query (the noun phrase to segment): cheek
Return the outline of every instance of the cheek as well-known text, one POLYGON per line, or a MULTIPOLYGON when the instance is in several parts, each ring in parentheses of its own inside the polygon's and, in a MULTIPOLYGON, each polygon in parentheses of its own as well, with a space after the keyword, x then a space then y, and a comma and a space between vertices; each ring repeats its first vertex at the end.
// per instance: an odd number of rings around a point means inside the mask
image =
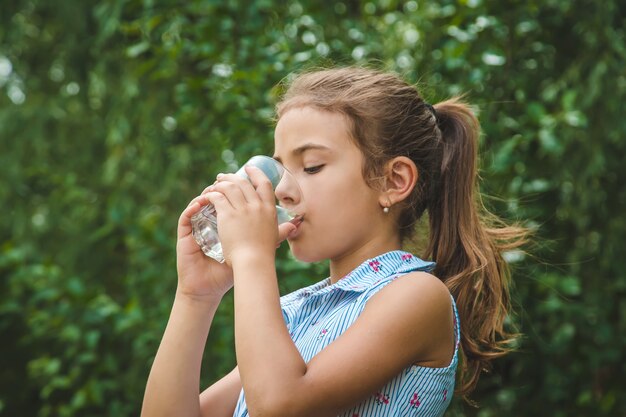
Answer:
POLYGON ((358 223, 353 216, 367 216, 378 207, 377 195, 365 182, 358 172, 343 172, 336 170, 332 171, 328 170, 323 177, 312 178, 302 184, 305 206, 309 216, 315 221, 315 228, 333 231, 333 227, 347 223, 358 223))

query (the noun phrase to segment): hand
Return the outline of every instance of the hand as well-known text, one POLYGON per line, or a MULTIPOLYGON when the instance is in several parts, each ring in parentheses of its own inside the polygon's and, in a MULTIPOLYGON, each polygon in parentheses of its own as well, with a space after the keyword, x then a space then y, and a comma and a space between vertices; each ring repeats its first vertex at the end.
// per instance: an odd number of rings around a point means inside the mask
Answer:
POLYGON ((209 202, 207 195, 210 186, 202 194, 191 201, 179 218, 177 233, 177 249, 178 291, 194 298, 220 299, 233 285, 233 276, 232 269, 227 264, 218 262, 204 254, 192 235, 191 217, 205 207, 209 202))
POLYGON ((235 174, 220 174, 216 183, 208 188, 207 196, 216 209, 217 215, 217 224, 225 262, 231 266, 233 261, 241 256, 253 255, 258 256, 274 256, 275 250, 297 227, 292 223, 277 224, 274 192, 271 183, 261 170, 255 167, 247 166, 246 171, 250 181, 235 174))

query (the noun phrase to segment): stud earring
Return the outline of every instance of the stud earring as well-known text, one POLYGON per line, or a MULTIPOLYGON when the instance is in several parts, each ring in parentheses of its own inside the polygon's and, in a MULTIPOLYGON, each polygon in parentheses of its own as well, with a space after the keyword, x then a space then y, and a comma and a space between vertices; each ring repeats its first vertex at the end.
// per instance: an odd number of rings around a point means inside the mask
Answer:
POLYGON ((389 207, 385 207, 384 206, 383 211, 385 214, 389 213, 389 207))

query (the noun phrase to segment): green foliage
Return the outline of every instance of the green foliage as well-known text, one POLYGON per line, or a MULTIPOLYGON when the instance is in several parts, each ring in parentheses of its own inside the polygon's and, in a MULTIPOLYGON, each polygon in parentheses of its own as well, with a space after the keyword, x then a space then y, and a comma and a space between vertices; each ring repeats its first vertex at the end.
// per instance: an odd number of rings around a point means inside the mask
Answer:
MULTIPOLYGON (((482 407, 474 410, 457 401, 448 413, 452 416, 626 416, 623 352, 626 348, 626 265, 619 249, 626 234, 624 170, 626 119, 622 115, 626 92, 625 6, 617 0, 598 3, 583 0, 486 2, 479 0, 427 2, 385 0, 332 2, 223 1, 115 0, 103 2, 3 0, 0 16, 0 199, 6 212, 0 223, 0 416, 130 416, 138 413, 150 365, 165 325, 175 289, 175 226, 180 211, 220 171, 233 170, 252 154, 272 152, 272 106, 278 83, 292 71, 316 65, 376 62, 378 66, 396 70, 420 85, 431 102, 465 91, 478 108, 483 126, 483 188, 492 209, 506 218, 523 219, 537 229, 534 257, 512 252, 506 256, 515 264, 515 300, 522 337, 518 352, 496 362, 493 373, 484 376, 474 397, 482 407)), ((205 354, 203 385, 213 382, 233 366, 232 299, 225 299, 218 313, 205 354)), ((283 247, 277 263, 283 293, 317 280, 325 273, 325 265, 304 265, 291 258, 283 247)))

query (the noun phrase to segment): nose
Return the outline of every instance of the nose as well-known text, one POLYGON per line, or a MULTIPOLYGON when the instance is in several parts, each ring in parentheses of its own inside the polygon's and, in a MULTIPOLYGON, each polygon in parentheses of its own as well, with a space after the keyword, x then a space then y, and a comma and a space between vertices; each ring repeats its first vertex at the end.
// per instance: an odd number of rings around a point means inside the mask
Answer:
POLYGON ((289 171, 285 170, 285 171, 280 181, 275 190, 275 194, 281 206, 284 206, 288 208, 293 208, 302 202, 302 192, 296 180, 289 171))

